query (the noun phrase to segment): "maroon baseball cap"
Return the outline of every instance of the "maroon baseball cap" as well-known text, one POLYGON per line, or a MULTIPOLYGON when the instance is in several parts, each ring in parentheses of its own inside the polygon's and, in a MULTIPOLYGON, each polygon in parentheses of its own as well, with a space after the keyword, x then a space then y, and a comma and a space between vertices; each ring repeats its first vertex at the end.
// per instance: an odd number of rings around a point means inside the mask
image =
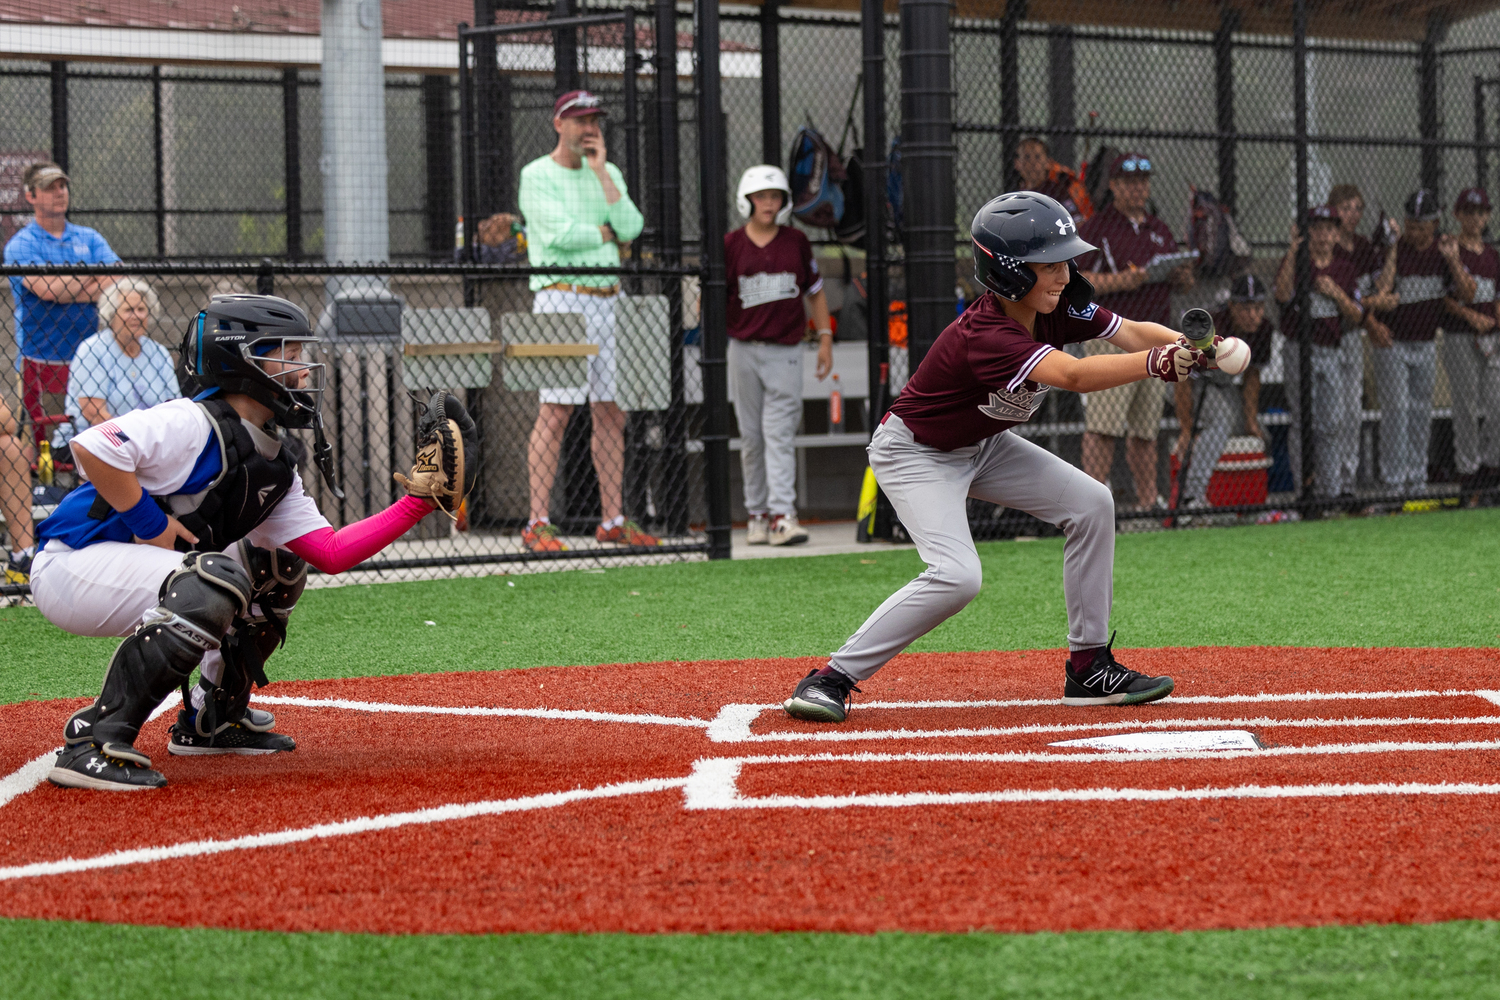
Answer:
POLYGON ((1478 187, 1470 187, 1461 192, 1458 196, 1453 209, 1455 214, 1467 211, 1489 211, 1492 207, 1485 190, 1478 187))
POLYGON ((565 93, 557 98, 554 108, 554 118, 569 118, 607 114, 602 105, 602 100, 597 96, 585 90, 576 90, 565 93))
POLYGON ((1133 152, 1125 152, 1111 160, 1107 176, 1111 179, 1123 177, 1149 177, 1152 172, 1152 162, 1147 156, 1133 152))
POLYGON ((1340 217, 1331 205, 1317 205, 1308 210, 1308 225, 1318 222, 1326 222, 1336 225, 1340 224, 1340 217))

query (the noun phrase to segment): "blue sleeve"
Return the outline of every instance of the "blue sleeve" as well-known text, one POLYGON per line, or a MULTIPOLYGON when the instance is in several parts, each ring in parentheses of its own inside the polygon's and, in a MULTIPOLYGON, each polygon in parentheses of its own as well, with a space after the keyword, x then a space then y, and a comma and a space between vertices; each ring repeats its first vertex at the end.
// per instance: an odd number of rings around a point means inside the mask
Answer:
MULTIPOLYGON (((27 230, 23 228, 6 245, 4 251, 4 263, 9 264, 38 263, 33 258, 34 250, 27 234, 27 230)), ((12 279, 13 283, 22 279, 12 279)))
POLYGON ((91 255, 93 263, 103 264, 121 263, 121 259, 112 249, 103 236, 95 230, 91 230, 91 255))
POLYGON ((70 364, 68 394, 75 400, 88 397, 108 400, 110 386, 108 380, 106 367, 94 337, 81 344, 75 357, 70 364))

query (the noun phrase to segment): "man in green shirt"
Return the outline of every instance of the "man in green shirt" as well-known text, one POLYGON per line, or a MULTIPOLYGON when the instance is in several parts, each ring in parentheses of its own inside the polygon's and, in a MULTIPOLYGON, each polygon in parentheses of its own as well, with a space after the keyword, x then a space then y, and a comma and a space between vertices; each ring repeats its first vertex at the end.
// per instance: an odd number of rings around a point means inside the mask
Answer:
MULTIPOLYGON (((598 344, 599 353, 589 359, 588 386, 540 390, 538 416, 528 443, 530 519, 522 538, 532 551, 561 551, 567 548, 549 519, 549 503, 565 429, 574 406, 590 400, 593 427, 591 449, 599 485, 603 520, 596 531, 596 540, 635 546, 660 544, 624 515, 622 500, 625 415, 614 401, 616 381, 614 304, 620 288, 617 276, 536 272, 531 279, 535 313, 575 313, 585 316, 588 343, 598 344)), ((604 114, 599 97, 582 90, 563 94, 555 104, 553 125, 559 139, 554 150, 526 165, 520 173, 519 206, 526 220, 530 263, 535 266, 617 267, 622 246, 640 235, 645 219, 629 198, 622 172, 608 160, 600 121, 604 114)))

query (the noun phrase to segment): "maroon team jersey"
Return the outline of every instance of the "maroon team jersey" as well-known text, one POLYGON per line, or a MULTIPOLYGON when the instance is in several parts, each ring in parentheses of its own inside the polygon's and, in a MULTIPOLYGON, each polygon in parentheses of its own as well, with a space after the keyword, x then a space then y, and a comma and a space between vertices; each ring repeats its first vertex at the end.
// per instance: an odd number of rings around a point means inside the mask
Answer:
POLYGON ((1114 336, 1121 318, 1095 303, 1078 313, 1062 301, 1053 313, 1036 315, 1035 336, 1005 314, 993 293, 986 293, 940 334, 890 409, 905 422, 917 442, 944 451, 967 447, 1030 419, 1050 389, 1027 378, 1046 354, 1066 344, 1114 336))
POLYGON ((807 321, 801 297, 821 291, 822 282, 809 240, 802 231, 782 225, 775 237, 764 247, 757 247, 746 234, 743 227, 725 235, 728 334, 735 339, 793 345, 802 342, 807 321))
MULTIPOLYGON (((1158 217, 1149 215, 1139 224, 1133 222, 1111 204, 1091 217, 1079 230, 1079 237, 1100 248, 1096 252, 1080 256, 1076 261, 1081 271, 1089 272, 1116 273, 1126 271, 1132 263, 1144 269, 1155 256, 1177 252, 1177 244, 1168 226, 1158 217)), ((1171 285, 1166 281, 1144 285, 1133 291, 1101 296, 1098 303, 1115 314, 1129 319, 1169 325, 1171 285)))
POLYGON ((1371 240, 1355 233, 1352 237, 1352 246, 1346 249, 1342 244, 1335 244, 1334 255, 1348 260, 1356 277, 1356 285, 1363 294, 1372 290, 1374 277, 1384 268, 1385 255, 1375 247, 1371 240))
MULTIPOLYGON (((1331 298, 1314 291, 1309 294, 1309 313, 1312 319, 1310 337, 1313 344, 1326 347, 1338 347, 1343 335, 1343 321, 1335 303, 1331 298)), ((1312 266, 1312 281, 1316 282, 1319 276, 1327 274, 1347 296, 1358 301, 1356 290, 1358 276, 1350 258, 1335 253, 1326 267, 1312 266)), ((1281 306, 1281 330, 1284 336, 1294 341, 1298 338, 1298 312, 1295 299, 1281 306)))
MULTIPOLYGON (((1497 280, 1500 280, 1500 257, 1493 245, 1485 244, 1481 252, 1475 253, 1460 247, 1460 259, 1477 284, 1473 301, 1467 304, 1468 308, 1494 318, 1500 317, 1497 313, 1495 300, 1497 280)), ((1476 332, 1469 323, 1450 313, 1444 316, 1443 324, 1445 331, 1451 328, 1456 332, 1476 332)))
POLYGON ((1415 342, 1432 341, 1445 316, 1442 301, 1450 286, 1449 264, 1438 249, 1436 240, 1425 250, 1417 251, 1403 239, 1397 244, 1396 265, 1396 288, 1400 303, 1389 315, 1387 321, 1395 341, 1415 342))

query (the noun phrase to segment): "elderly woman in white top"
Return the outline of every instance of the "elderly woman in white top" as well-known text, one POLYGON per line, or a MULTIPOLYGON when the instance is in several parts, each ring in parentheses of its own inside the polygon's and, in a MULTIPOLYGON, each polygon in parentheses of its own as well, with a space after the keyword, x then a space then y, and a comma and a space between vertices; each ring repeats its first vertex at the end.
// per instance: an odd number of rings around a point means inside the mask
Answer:
POLYGON ((172 358, 165 347, 150 338, 149 333, 160 313, 159 297, 148 282, 138 277, 124 277, 103 292, 98 303, 100 332, 81 343, 71 364, 66 407, 76 432, 131 410, 150 407, 180 396, 172 358))

